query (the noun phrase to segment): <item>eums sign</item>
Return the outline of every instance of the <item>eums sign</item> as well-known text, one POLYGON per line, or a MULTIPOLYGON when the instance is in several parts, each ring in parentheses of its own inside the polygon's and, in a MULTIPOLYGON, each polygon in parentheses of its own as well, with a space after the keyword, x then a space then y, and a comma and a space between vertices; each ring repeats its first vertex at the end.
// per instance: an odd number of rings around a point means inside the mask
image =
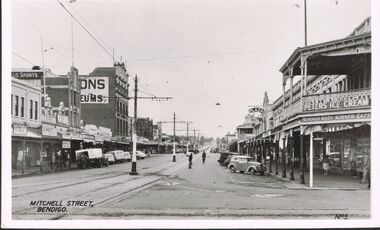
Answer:
POLYGON ((83 77, 80 79, 81 85, 81 103, 86 104, 107 104, 109 100, 109 81, 108 77, 83 77))

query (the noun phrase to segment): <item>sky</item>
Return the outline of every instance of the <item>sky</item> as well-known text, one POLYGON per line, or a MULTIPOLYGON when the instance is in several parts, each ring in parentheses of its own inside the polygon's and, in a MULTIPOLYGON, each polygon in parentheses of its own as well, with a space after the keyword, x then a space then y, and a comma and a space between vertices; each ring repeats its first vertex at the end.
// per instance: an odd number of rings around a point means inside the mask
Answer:
MULTIPOLYGON (((178 121, 192 121, 190 129, 200 129, 201 135, 219 137, 229 132, 233 133, 238 125, 242 124, 250 105, 262 105, 265 90, 271 103, 282 94, 282 74, 278 71, 296 48, 304 46, 304 17, 302 0, 155 0, 92 1, 78 0, 70 4, 69 0, 60 0, 79 22, 91 32, 108 52, 108 54, 93 40, 76 21, 73 26, 74 64, 79 70, 79 74, 87 74, 97 67, 112 66, 112 51, 116 60, 126 62, 128 74, 139 77, 139 96, 149 96, 143 92, 159 96, 174 97, 168 101, 138 100, 138 117, 151 117, 155 122, 172 120, 174 111, 178 121)), ((70 16, 57 1, 12 1, 11 21, 12 37, 12 68, 31 67, 31 63, 47 67, 57 74, 64 74, 68 72, 72 63, 72 37, 70 16), (42 55, 41 43, 46 52, 42 55), (21 60, 16 54, 27 60, 21 60)), ((371 16, 371 5, 369 0, 320 0, 307 0, 307 23, 308 45, 346 37, 366 18, 371 16)), ((172 124, 165 124, 162 131, 172 133, 172 124)), ((186 124, 178 124, 176 128, 186 130, 186 124)), ((130 102, 130 114, 133 110, 133 103, 130 102)))

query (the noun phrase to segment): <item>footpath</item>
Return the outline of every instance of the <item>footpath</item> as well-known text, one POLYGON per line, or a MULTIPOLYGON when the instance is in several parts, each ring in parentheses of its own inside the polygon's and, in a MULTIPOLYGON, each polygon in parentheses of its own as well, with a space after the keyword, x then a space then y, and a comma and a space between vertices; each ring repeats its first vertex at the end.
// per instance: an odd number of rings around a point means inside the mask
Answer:
POLYGON ((305 180, 305 184, 300 184, 300 175, 299 171, 294 171, 294 180, 290 180, 290 173, 288 170, 286 173, 286 177, 282 177, 282 171, 279 171, 277 176, 274 171, 267 174, 278 180, 285 182, 284 184, 287 188, 292 189, 317 190, 370 190, 368 187, 368 181, 365 183, 360 183, 361 180, 356 177, 344 175, 324 175, 318 172, 314 172, 313 177, 313 187, 310 187, 309 180, 309 172, 305 172, 304 176, 305 180))

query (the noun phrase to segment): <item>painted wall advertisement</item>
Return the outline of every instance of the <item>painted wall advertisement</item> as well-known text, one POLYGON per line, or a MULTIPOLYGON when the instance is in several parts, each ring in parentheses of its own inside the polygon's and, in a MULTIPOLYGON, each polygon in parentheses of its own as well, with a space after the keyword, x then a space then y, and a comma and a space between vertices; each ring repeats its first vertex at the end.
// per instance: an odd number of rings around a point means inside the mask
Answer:
POLYGON ((81 103, 88 104, 108 104, 109 100, 109 81, 108 77, 103 77, 93 76, 91 77, 82 77, 80 78, 81 86, 81 103))

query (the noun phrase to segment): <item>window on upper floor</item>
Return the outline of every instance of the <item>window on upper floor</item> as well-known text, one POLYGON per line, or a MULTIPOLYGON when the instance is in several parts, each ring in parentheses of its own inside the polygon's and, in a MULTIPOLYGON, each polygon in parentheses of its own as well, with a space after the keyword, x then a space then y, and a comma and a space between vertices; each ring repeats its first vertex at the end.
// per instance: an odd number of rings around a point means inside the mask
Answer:
POLYGON ((24 104, 25 102, 24 97, 21 97, 21 106, 20 107, 21 117, 24 117, 24 111, 25 105, 24 104))
POLYGON ((34 119, 37 120, 38 120, 38 103, 39 102, 35 101, 34 115, 34 119))
POLYGON ((13 115, 13 94, 11 94, 11 115, 13 115))
POLYGON ((33 100, 30 100, 30 104, 29 108, 30 106, 29 111, 29 119, 33 119, 33 100))

